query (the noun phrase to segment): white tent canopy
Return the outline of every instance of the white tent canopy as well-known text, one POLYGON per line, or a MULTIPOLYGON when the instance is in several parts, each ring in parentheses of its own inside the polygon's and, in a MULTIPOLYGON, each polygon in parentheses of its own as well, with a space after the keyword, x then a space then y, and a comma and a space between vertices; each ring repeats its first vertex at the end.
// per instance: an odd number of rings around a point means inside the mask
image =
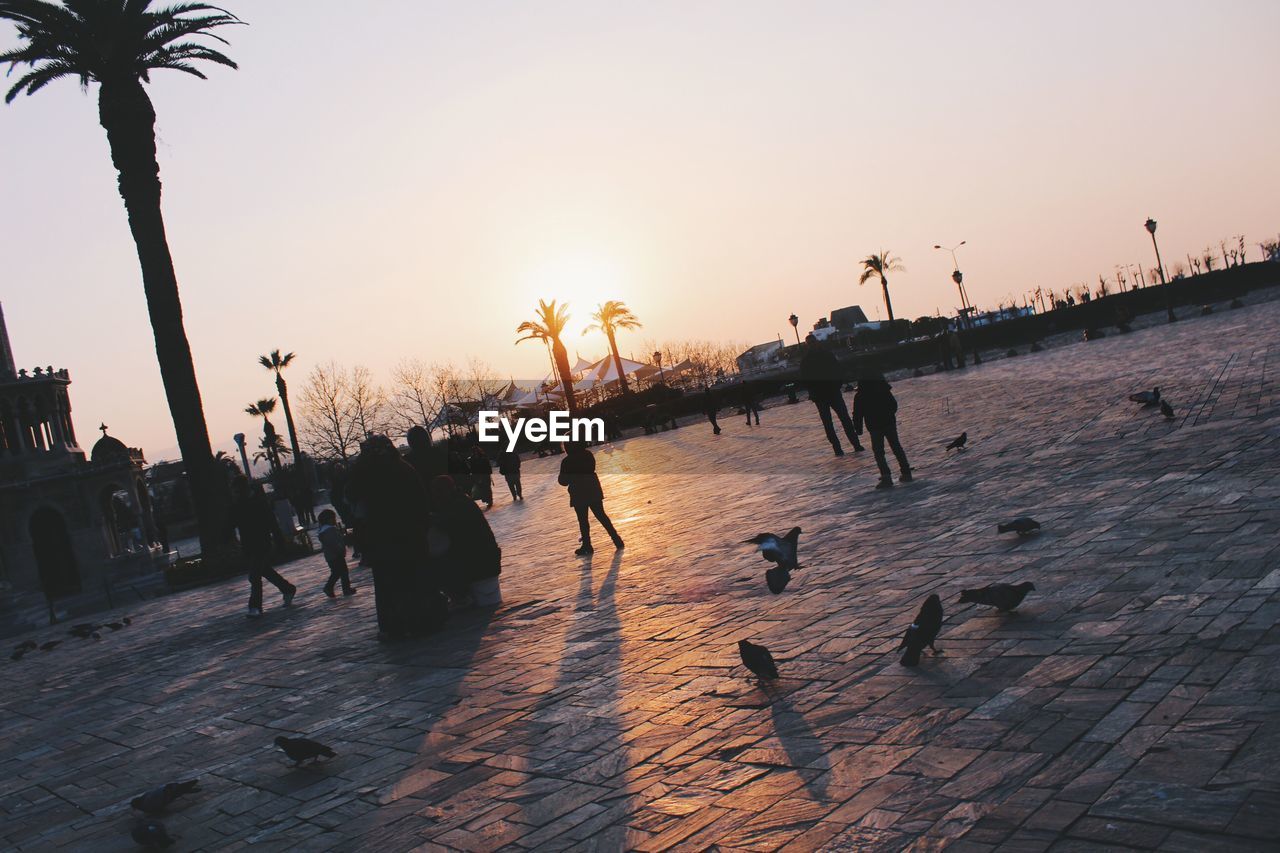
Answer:
MULTIPOLYGON (((586 378, 597 382, 606 383, 618 381, 617 367, 612 356, 607 356, 594 365, 586 378)), ((647 367, 644 363, 621 358, 622 368, 625 375, 631 375, 638 371, 647 367)))

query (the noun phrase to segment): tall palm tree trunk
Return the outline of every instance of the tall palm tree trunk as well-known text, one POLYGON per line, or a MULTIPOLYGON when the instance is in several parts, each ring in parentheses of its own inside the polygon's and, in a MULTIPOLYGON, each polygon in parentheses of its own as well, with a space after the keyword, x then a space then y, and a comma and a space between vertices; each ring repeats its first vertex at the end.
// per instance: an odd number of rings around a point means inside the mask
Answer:
POLYGON ((560 377, 565 397, 566 407, 571 417, 577 415, 577 405, 574 392, 572 375, 566 349, 559 339, 553 339, 552 346, 554 360, 560 377))
POLYGON ((202 551, 207 555, 218 551, 227 538, 228 488, 213 459, 190 347, 184 329, 178 289, 161 210, 161 192, 154 131, 155 111, 141 83, 134 79, 102 82, 99 99, 100 124, 107 132, 112 160, 119 173, 119 187, 137 250, 160 369, 195 508, 202 551))
POLYGON ((286 382, 277 370, 276 375, 276 384, 283 407, 295 466, 299 465, 301 457, 295 426, 291 411, 286 382))
POLYGON ((622 393, 627 394, 631 392, 627 382, 616 341, 614 330, 611 328, 607 330, 607 336, 610 346, 615 366, 618 373, 620 386, 622 393))
POLYGON ((888 289, 887 280, 884 276, 880 276, 881 280, 884 300, 888 315, 889 323, 892 325, 894 321, 894 316, 888 289))

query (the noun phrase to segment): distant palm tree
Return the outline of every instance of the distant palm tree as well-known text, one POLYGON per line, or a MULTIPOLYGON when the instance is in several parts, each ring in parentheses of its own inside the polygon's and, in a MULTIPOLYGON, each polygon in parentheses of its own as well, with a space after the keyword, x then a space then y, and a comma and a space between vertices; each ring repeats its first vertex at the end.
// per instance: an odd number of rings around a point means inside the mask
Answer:
POLYGON ((196 63, 204 60, 235 69, 235 62, 197 40, 225 41, 211 32, 214 28, 241 23, 233 14, 203 3, 182 3, 153 11, 152 0, 65 0, 61 4, 39 0, 0 0, 0 19, 16 24, 18 46, 0 54, 0 63, 29 68, 6 93, 6 104, 24 92, 29 96, 59 78, 74 77, 86 89, 91 81, 98 83, 99 122, 107 134, 112 160, 119 174, 118 185, 137 250, 161 374, 196 511, 202 550, 207 555, 216 552, 226 540, 225 523, 230 497, 224 478, 213 458, 189 344, 184 329, 176 276, 167 242, 161 208, 161 188, 154 130, 155 110, 143 86, 153 69, 173 69, 204 78, 196 63))
POLYGON ((882 286, 884 300, 890 324, 894 322, 894 316, 888 289, 887 273, 905 271, 900 259, 894 257, 888 252, 881 250, 881 252, 869 256, 861 262, 864 269, 859 280, 860 285, 871 279, 878 278, 882 286))
POLYGON ((616 330, 641 328, 642 324, 629 308, 622 301, 610 300, 598 306, 592 317, 594 323, 583 330, 584 335, 594 330, 600 330, 606 334, 619 379, 620 387, 623 393, 630 393, 615 337, 616 330))
POLYGON ((301 457, 296 431, 289 401, 287 386, 281 372, 290 365, 295 356, 291 351, 282 355, 279 349, 271 350, 269 355, 260 356, 258 360, 263 367, 274 372, 276 385, 285 415, 292 453, 295 461, 301 457))
POLYGON ((259 444, 260 450, 253 457, 254 462, 267 461, 273 470, 277 470, 281 463, 281 457, 290 455, 291 451, 284 443, 283 437, 275 432, 264 434, 259 444))
POLYGON ((264 438, 261 446, 268 450, 273 470, 279 467, 279 457, 272 449, 279 444, 277 432, 268 416, 275 411, 277 402, 275 398, 265 398, 252 403, 244 409, 245 414, 263 418, 263 430, 264 438))
POLYGON ((522 322, 517 328, 517 334, 524 334, 515 343, 527 340, 542 340, 550 344, 556 369, 563 388, 567 409, 571 415, 576 415, 577 408, 573 387, 573 381, 566 349, 560 338, 569 319, 567 302, 558 305, 554 299, 549 303, 540 299, 535 320, 522 322))

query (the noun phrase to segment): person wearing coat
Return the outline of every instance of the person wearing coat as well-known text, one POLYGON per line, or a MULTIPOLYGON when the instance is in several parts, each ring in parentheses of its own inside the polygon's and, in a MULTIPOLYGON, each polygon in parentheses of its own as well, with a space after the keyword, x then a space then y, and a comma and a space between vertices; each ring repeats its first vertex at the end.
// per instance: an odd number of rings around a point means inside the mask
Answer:
POLYGON ((837 358, 811 333, 804 342, 805 352, 800 363, 801 382, 808 387, 810 400, 816 405, 827 438, 833 449, 835 457, 844 456, 844 451, 833 425, 833 411, 840 421, 844 432, 856 452, 865 450, 859 440, 844 399, 841 387, 841 370, 837 358))
POLYGON ((884 445, 887 439, 901 469, 901 482, 906 483, 912 480, 911 469, 898 437, 896 418, 898 404, 892 393, 890 384, 880 375, 859 380, 855 395, 853 417, 859 433, 864 423, 869 432, 874 456, 881 475, 877 488, 888 488, 893 486, 892 474, 885 456, 884 445))
POLYGON ((470 498, 458 491, 451 477, 442 474, 431 482, 433 510, 432 519, 432 540, 440 550, 433 550, 433 559, 437 565, 441 588, 456 602, 467 602, 470 598, 471 584, 499 576, 501 571, 501 550, 483 511, 470 498))
POLYGON ((523 497, 521 477, 521 459, 518 452, 512 450, 503 452, 499 458, 499 473, 506 479, 513 501, 523 501, 523 497))
POLYGON ((597 520, 609 535, 618 550, 625 546, 603 507, 603 490, 595 469, 595 458, 585 445, 579 442, 565 443, 565 455, 560 468, 558 483, 567 488, 571 504, 577 516, 581 538, 581 545, 574 553, 579 556, 586 556, 593 553, 588 520, 588 512, 594 514, 597 520))
POLYGON ((237 531, 242 554, 248 564, 248 576, 251 588, 247 612, 248 617, 262 616, 264 578, 281 591, 284 607, 290 606, 298 588, 277 572, 271 564, 276 548, 283 546, 283 538, 269 500, 260 486, 256 486, 241 475, 232 482, 233 502, 231 509, 231 520, 237 531))

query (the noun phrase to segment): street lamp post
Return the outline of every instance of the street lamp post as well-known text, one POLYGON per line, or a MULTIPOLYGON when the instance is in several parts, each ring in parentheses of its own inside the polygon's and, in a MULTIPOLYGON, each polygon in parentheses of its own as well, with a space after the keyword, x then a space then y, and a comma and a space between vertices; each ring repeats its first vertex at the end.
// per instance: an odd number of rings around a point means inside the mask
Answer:
POLYGON ((962 241, 955 246, 948 248, 937 244, 933 245, 935 249, 947 251, 953 259, 953 272, 951 277, 956 284, 961 298, 964 316, 968 325, 972 326, 970 304, 967 299, 967 295, 963 285, 963 273, 959 270, 956 255, 956 250, 968 242, 962 241))
POLYGON ((1157 269, 1162 284, 1167 283, 1167 281, 1163 267, 1155 235, 1157 227, 1157 223, 1153 218, 1148 218, 1144 224, 1144 226, 1151 236, 1157 259, 1157 269))
POLYGON ((788 319, 789 323, 793 326, 798 346, 800 342, 798 335, 798 327, 799 319, 796 314, 792 313, 788 319))
POLYGON ((662 363, 663 359, 661 351, 655 351, 653 354, 654 363, 658 366, 660 374, 660 383, 665 384, 665 376, 662 363))

